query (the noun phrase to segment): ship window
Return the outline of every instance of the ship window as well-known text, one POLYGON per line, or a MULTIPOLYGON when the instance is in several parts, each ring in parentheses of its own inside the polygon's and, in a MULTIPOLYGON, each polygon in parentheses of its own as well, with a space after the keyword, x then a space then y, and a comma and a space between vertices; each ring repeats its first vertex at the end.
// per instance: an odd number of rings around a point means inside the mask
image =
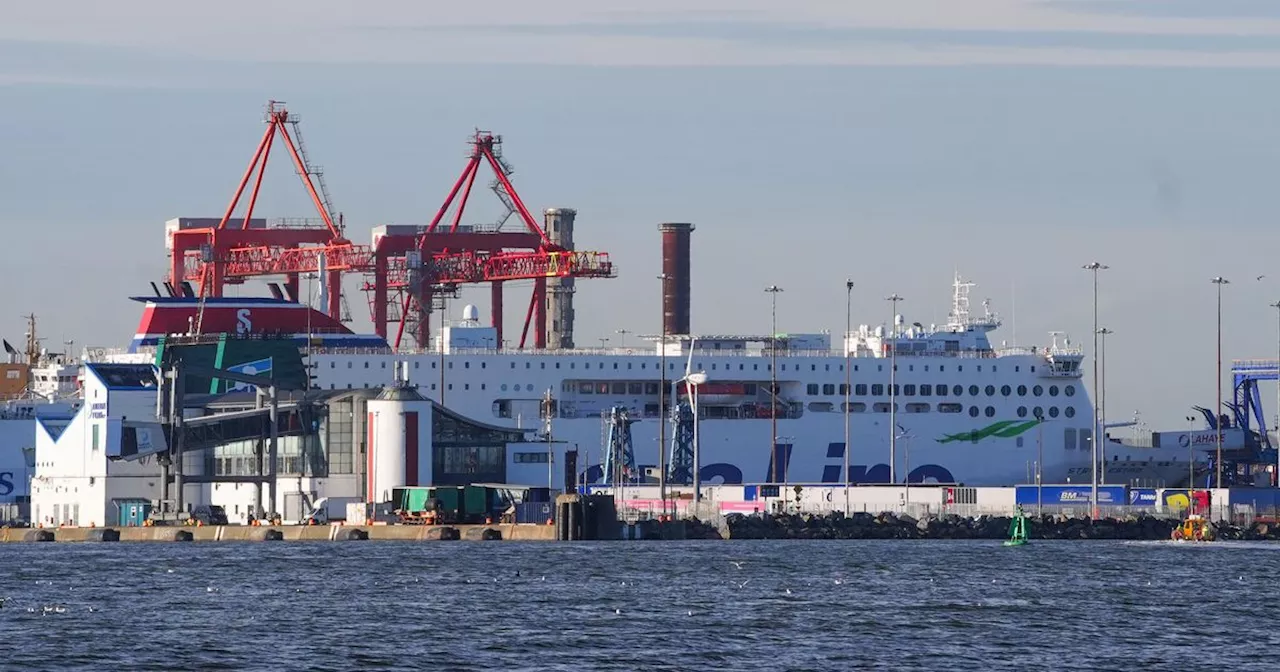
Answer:
POLYGON ((486 368, 486 364, 485 362, 481 362, 481 369, 485 369, 486 368))
MULTIPOLYGON (((516 368, 515 365, 516 364, 513 360, 511 363, 510 361, 510 367, 511 369, 515 369, 516 368)), ((415 365, 416 367, 416 362, 415 365)))
POLYGON ((1006 397, 1010 396, 1012 390, 1009 385, 1003 385, 1001 388, 1001 395, 1006 397))
POLYGON ((470 363, 471 362, 467 361, 465 362, 464 363, 464 369, 469 369, 470 367, 470 363))
POLYGON ((1059 416, 1059 411, 1058 407, 1049 407, 1049 415, 1051 418, 1055 418, 1059 416))
POLYGON ((609 383, 597 383, 597 394, 609 394, 609 383))
POLYGON ((1020 366, 1015 366, 1015 372, 1020 372, 1020 366))
POLYGON ((972 417, 978 417, 980 412, 977 406, 971 406, 969 409, 969 415, 972 417))
POLYGON ((948 390, 948 386, 944 384, 939 384, 935 386, 935 392, 936 396, 944 397, 947 396, 948 390))
MULTIPOLYGON (((614 362, 613 365, 613 369, 616 370, 619 368, 617 362, 614 362)), ((714 370, 714 366, 713 364, 713 368, 714 370)))
POLYGON ((594 387, 593 383, 588 382, 580 383, 579 390, 582 394, 594 394, 594 387))
POLYGON ((987 406, 984 410, 985 416, 989 418, 994 417, 995 413, 995 409, 991 406, 987 406))
POLYGON ((625 395, 627 392, 627 383, 613 383, 611 386, 611 393, 615 395, 625 395))
MULTIPOLYGON (((352 389, 352 384, 350 383, 347 384, 347 389, 352 389)), ((433 389, 434 389, 434 384, 432 385, 433 389)))
POLYGON ((957 369, 958 372, 962 372, 963 370, 963 366, 958 364, 957 369))
POLYGON ((335 384, 333 383, 330 384, 330 390, 335 389, 335 384))
POLYGON ((540 362, 540 367, 541 369, 545 369, 545 362, 540 362))
POLYGON ((834 405, 830 402, 810 402, 808 408, 809 411, 814 412, 834 412, 834 405))
POLYGON ((1044 415, 1043 407, 1035 406, 1032 412, 1033 416, 1039 419, 1043 419, 1044 415))
POLYGON ((414 368, 417 369, 419 368, 419 362, 415 361, 414 364, 414 368))
POLYGON ((331 369, 335 369, 336 367, 336 362, 332 362, 331 360, 330 365, 331 363, 331 369))
POLYGON ((467 384, 464 384, 464 391, 469 390, 469 383, 465 383, 467 384))
POLYGON ((1027 391, 1027 387, 1024 385, 1019 385, 1017 388, 1017 392, 1018 396, 1026 396, 1027 391))
POLYGON ((878 413, 888 413, 890 408, 890 404, 886 402, 878 402, 873 405, 873 412, 878 413))
POLYGON ((526 369, 530 369, 531 368, 531 364, 530 362, 526 362, 526 369))
POLYGON ((916 402, 917 403, 909 403, 905 405, 905 413, 925 413, 929 412, 929 404, 916 402))
POLYGON ((627 369, 630 370, 633 368, 633 364, 629 362, 627 364, 627 369))
POLYGON ((447 386, 447 390, 452 391, 453 389, 453 383, 448 383, 447 386))
POLYGON ((1064 409, 1064 413, 1067 418, 1071 418, 1075 416, 1075 411, 1074 407, 1069 406, 1064 409))
POLYGON ((992 385, 987 385, 984 390, 985 396, 994 396, 995 392, 995 387, 992 385))
POLYGON ((854 394, 858 396, 866 396, 868 393, 868 388, 867 384, 855 384, 854 387, 854 394))
POLYGON ((1036 372, 1036 368, 1034 365, 1030 367, 1030 371, 1031 373, 1035 373, 1036 372))
POLYGON ((1070 397, 1074 396, 1076 391, 1074 385, 1068 385, 1064 387, 1064 392, 1065 396, 1070 397))
POLYGON ((530 392, 534 390, 533 384, 527 384, 526 387, 526 391, 530 391, 530 392))
POLYGON ((932 384, 921 384, 919 387, 919 396, 930 396, 932 393, 932 384))
POLYGON ((350 361, 348 361, 347 366, 348 370, 349 369, 353 368, 353 363, 350 361))
POLYGON ((807 393, 811 396, 815 396, 819 394, 819 384, 807 384, 807 393))
POLYGON ((836 388, 834 384, 823 384, 823 395, 832 395, 836 394, 836 388))
MULTIPOLYGON (((363 387, 367 389, 369 387, 369 383, 365 382, 367 383, 364 383, 363 387)), ((450 389, 452 389, 452 385, 450 385, 450 389)))
POLYGON ((874 396, 882 396, 884 393, 884 384, 871 384, 871 394, 874 396))
POLYGON ((957 403, 939 403, 937 409, 939 413, 960 413, 962 410, 962 405, 957 403))
POLYGON ((505 392, 508 388, 508 386, 507 384, 503 384, 500 386, 500 390, 505 392))
POLYGON ((1017 409, 1017 415, 1021 418, 1026 417, 1027 413, 1027 408, 1024 406, 1019 406, 1017 409))
POLYGON ((977 365, 977 371, 980 372, 982 371, 982 365, 977 365))
POLYGON ((1049 396, 1054 397, 1058 396, 1059 389, 1056 385, 1051 385, 1048 390, 1049 392, 1049 396))
POLYGON ((895 397, 900 395, 901 391, 900 386, 895 384, 890 387, 890 394, 895 397))
MULTIPOLYGON (((853 402, 847 405, 847 412, 852 413, 862 413, 866 411, 866 404, 861 402, 853 402)), ((846 406, 842 404, 841 406, 843 410, 846 406)))
POLYGON ((447 368, 451 369, 455 368, 453 366, 454 362, 451 361, 447 363, 447 368))
POLYGON ((368 369, 369 367, 369 362, 367 361, 366 360, 363 364, 363 368, 368 369))
POLYGON ((628 383, 627 386, 628 390, 628 394, 634 395, 638 395, 643 394, 643 383, 628 383))
POLYGON ((753 370, 757 370, 758 372, 758 364, 753 364, 753 370))
POLYGON ((381 368, 384 369, 386 368, 386 362, 384 361, 382 362, 381 363, 381 368))
POLYGON ((850 388, 847 384, 839 384, 837 394, 844 395, 848 394, 850 388))
POLYGON ((815 365, 811 365, 811 370, 812 372, 816 372, 816 363, 815 365))
MULTIPOLYGON (((830 365, 829 364, 825 365, 825 371, 830 371, 830 365)), ((841 370, 843 370, 843 367, 841 367, 841 370)))
POLYGON ((660 393, 659 383, 644 383, 645 389, 645 394, 651 395, 655 395, 660 393))
POLYGON ((976 385, 969 385, 968 391, 970 396, 977 396, 979 393, 979 387, 976 385))
POLYGON ((1043 388, 1039 385, 1037 385, 1032 388, 1033 395, 1038 397, 1043 394, 1043 388))
POLYGON ((916 390, 916 385, 912 384, 907 384, 903 386, 903 392, 904 396, 915 396, 916 390))
MULTIPOLYGON (((1064 446, 1068 449, 1077 449, 1077 430, 1073 428, 1066 428, 1064 431, 1064 446)), ((1083 444, 1088 441, 1088 436, 1087 431, 1080 433, 1080 447, 1083 448, 1083 444)))
POLYGON ((910 371, 914 371, 914 365, 909 365, 908 370, 910 371))
POLYGON ((560 369, 560 362, 555 362, 555 369, 560 369))
POLYGON ((939 368, 939 372, 944 372, 945 370, 945 365, 940 365, 939 368))

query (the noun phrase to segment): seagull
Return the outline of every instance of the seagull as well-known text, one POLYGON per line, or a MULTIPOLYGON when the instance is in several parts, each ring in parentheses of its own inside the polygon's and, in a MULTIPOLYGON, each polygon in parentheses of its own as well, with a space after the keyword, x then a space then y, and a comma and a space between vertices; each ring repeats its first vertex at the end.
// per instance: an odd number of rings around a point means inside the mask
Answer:
POLYGON ((787 588, 785 590, 785 594, 788 595, 792 595, 792 593, 791 589, 787 588))
POLYGON ((616 608, 614 613, 616 614, 614 615, 620 615, 621 611, 619 611, 621 610, 616 608))
POLYGON ((546 578, 545 575, 541 576, 540 581, 545 582, 545 580, 546 578))
POLYGON ((692 616, 693 614, 693 613, 690 609, 687 613, 687 616, 692 616))
POLYGON ((750 579, 748 579, 740 583, 736 583, 736 584, 740 589, 744 587, 749 583, 750 579))
POLYGON ((730 563, 738 569, 742 569, 743 562, 741 561, 730 561, 730 563))
POLYGON ((842 579, 838 578, 834 580, 835 585, 841 585, 844 583, 842 579))
POLYGON ((1256 278, 1257 281, 1259 281, 1266 277, 1265 275, 1258 275, 1256 278))

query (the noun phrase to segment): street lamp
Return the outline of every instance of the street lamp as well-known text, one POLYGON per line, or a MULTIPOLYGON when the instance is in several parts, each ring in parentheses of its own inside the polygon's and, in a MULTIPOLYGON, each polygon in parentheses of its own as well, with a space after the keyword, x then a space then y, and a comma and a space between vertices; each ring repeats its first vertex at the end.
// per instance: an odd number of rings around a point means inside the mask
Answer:
POLYGON ((845 493, 845 517, 849 516, 851 511, 849 481, 851 441, 850 430, 851 370, 851 350, 850 346, 851 320, 851 295, 855 283, 850 279, 846 279, 846 327, 843 345, 845 352, 845 363, 844 367, 846 375, 844 401, 844 437, 845 441, 842 477, 845 493))
MULTIPOLYGON (((770 443, 771 467, 770 482, 776 484, 778 480, 778 462, 786 457, 779 457, 777 445, 778 440, 777 431, 777 377, 776 354, 777 337, 776 320, 776 308, 777 294, 784 290, 776 285, 771 285, 763 290, 770 294, 771 302, 770 366, 771 379, 770 394, 771 441, 770 443)), ((784 465, 783 470, 784 479, 786 470, 784 465)))
POLYGON ((600 341, 601 345, 601 349, 603 350, 607 347, 607 343, 608 343, 610 339, 606 337, 602 337, 598 339, 600 341))
POLYGON ((910 472, 909 447, 909 440, 915 437, 906 428, 899 425, 895 425, 896 430, 895 437, 904 440, 904 455, 905 467, 907 474, 904 480, 904 503, 909 504, 910 472))
POLYGON ((1110 268, 1099 262, 1095 261, 1083 266, 1083 269, 1091 271, 1093 276, 1093 332, 1094 336, 1092 356, 1093 362, 1093 382, 1092 387, 1094 394, 1092 444, 1091 494, 1091 518, 1097 518, 1098 499, 1099 436, 1101 432, 1100 421, 1099 393, 1098 320, 1098 272, 1110 268))
MULTIPOLYGON (((1276 487, 1280 487, 1280 338, 1278 338, 1277 381, 1277 414, 1276 433, 1277 439, 1273 446, 1277 449, 1276 476, 1276 487)), ((1280 315, 1280 300, 1270 306, 1278 309, 1278 315, 1280 315)), ((1280 322, 1277 326, 1280 327, 1280 322)), ((1280 336, 1280 331, 1277 335, 1280 336)))
POLYGON ((1217 293, 1217 366, 1216 374, 1217 382, 1216 400, 1214 405, 1216 454, 1216 488, 1222 488, 1222 428, 1221 423, 1222 391, 1222 287, 1230 282, 1226 279, 1220 276, 1212 279, 1211 282, 1216 285, 1217 293))
POLYGON ((625 348, 625 341, 626 335, 633 332, 629 330, 625 329, 620 329, 615 332, 620 336, 619 347, 625 348))
POLYGON ((1098 357, 1101 369, 1101 380, 1099 389, 1100 423, 1103 433, 1099 439, 1100 483, 1106 484, 1106 471, 1107 459, 1105 451, 1107 442, 1106 431, 1106 359, 1105 352, 1106 336, 1113 334, 1113 330, 1104 327, 1098 330, 1097 335, 1101 337, 1098 357))
POLYGON ((1188 516, 1193 512, 1194 492, 1195 485, 1194 478, 1194 424, 1197 419, 1193 416, 1185 416, 1189 424, 1188 438, 1189 468, 1188 493, 1188 516))
POLYGON ((885 299, 893 305, 891 321, 892 336, 890 350, 891 369, 890 374, 889 395, 890 455, 890 472, 889 479, 891 484, 896 484, 896 444, 897 440, 896 425, 896 351, 898 331, 897 326, 897 303, 904 298, 895 293, 885 299))
MULTIPOLYGON (((661 315, 660 363, 658 420, 659 430, 659 486, 664 518, 667 512, 666 499, 665 426, 665 409, 666 403, 665 392, 667 324, 665 310, 663 304, 664 298, 660 298, 659 304, 661 315)), ((657 276, 661 284, 661 292, 660 297, 666 297, 666 283, 670 277, 664 273, 657 276)))

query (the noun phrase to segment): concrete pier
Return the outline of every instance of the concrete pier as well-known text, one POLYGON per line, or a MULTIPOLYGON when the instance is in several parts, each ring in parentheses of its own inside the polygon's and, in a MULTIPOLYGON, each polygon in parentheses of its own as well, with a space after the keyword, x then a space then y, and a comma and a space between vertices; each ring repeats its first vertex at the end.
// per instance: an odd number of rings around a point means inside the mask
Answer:
POLYGON ((519 524, 459 525, 447 526, 395 525, 241 526, 199 526, 114 527, 10 528, 0 529, 0 542, 35 542, 51 533, 53 542, 165 542, 184 541, 207 542, 257 542, 270 540, 323 542, 328 541, 434 541, 456 539, 482 541, 555 541, 556 527, 547 525, 519 524), (456 534, 447 533, 448 528, 454 530, 456 534))

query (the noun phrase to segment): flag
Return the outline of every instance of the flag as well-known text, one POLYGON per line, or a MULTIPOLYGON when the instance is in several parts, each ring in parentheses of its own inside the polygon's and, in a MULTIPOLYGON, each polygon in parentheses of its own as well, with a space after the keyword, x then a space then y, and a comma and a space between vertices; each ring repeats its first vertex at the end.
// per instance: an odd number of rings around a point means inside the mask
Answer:
POLYGON ((6 340, 0 339, 3 340, 3 346, 6 353, 10 355, 17 355, 18 353, 10 343, 6 340))

